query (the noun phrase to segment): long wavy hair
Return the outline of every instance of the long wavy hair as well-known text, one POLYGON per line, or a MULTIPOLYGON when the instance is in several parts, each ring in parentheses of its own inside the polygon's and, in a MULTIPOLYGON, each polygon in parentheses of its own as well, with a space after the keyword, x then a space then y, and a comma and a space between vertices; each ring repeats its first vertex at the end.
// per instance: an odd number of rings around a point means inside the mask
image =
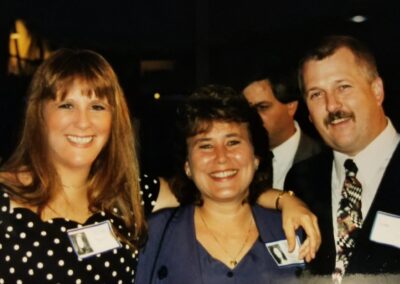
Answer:
POLYGON ((182 204, 201 204, 202 201, 200 192, 195 185, 192 180, 187 177, 184 171, 184 165, 187 159, 188 151, 187 139, 201 133, 209 130, 214 122, 240 123, 244 123, 247 128, 253 148, 255 156, 259 158, 259 165, 249 186, 249 191, 248 202, 254 203, 260 194, 271 186, 271 178, 269 174, 272 164, 272 156, 269 150, 269 145, 268 134, 256 110, 250 107, 244 96, 228 86, 210 85, 200 88, 188 97, 179 109, 177 123, 177 130, 175 142, 175 175, 169 180, 171 188, 178 200, 182 204))
POLYGON ((108 141, 93 163, 88 178, 88 191, 89 209, 93 212, 100 210, 113 214, 113 208, 117 208, 132 236, 127 242, 135 248, 145 234, 145 223, 140 199, 139 168, 137 159, 135 134, 132 126, 128 107, 116 75, 109 63, 100 55, 92 51, 86 50, 78 50, 62 49, 53 53, 38 69, 34 75, 28 90, 25 118, 20 141, 15 151, 8 161, 2 167, 1 171, 14 174, 14 179, 8 179, 4 182, 9 185, 12 198, 20 203, 37 207, 39 215, 54 192, 60 189, 60 178, 48 154, 47 132, 43 115, 44 102, 65 96, 74 82, 78 80, 89 86, 84 95, 94 95, 100 98, 106 98, 112 109, 111 133, 108 141), (20 180, 21 173, 28 173, 32 180, 31 184, 26 184, 20 180))

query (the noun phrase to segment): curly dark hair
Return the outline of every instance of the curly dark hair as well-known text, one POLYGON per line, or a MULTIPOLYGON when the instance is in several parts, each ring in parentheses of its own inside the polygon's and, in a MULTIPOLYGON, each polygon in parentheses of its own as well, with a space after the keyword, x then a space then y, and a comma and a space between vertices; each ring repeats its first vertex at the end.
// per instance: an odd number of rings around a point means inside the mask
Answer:
POLYGON ((254 150, 255 155, 259 160, 259 166, 250 185, 249 190, 248 202, 254 203, 261 193, 271 186, 270 173, 272 156, 269 150, 268 134, 257 112, 251 108, 242 94, 229 87, 216 85, 208 85, 198 89, 185 100, 181 107, 178 108, 177 131, 175 142, 175 165, 176 163, 175 175, 171 178, 170 183, 171 188, 181 204, 201 204, 202 202, 200 193, 192 180, 187 177, 184 171, 184 165, 187 159, 188 150, 187 143, 187 139, 207 130, 212 126, 213 122, 244 123, 247 127, 254 150))

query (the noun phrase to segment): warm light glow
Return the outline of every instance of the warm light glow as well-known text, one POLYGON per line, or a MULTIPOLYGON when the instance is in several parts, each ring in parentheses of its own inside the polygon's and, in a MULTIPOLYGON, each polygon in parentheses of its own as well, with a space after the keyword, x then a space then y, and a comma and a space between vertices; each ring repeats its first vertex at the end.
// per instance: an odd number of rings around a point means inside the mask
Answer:
POLYGON ((14 40, 18 40, 20 38, 20 34, 18 33, 11 33, 10 35, 10 39, 14 40))
POLYGON ((10 55, 15 56, 17 55, 16 45, 17 43, 18 49, 18 54, 21 59, 26 59, 28 58, 29 48, 31 44, 32 40, 32 38, 25 24, 22 20, 18 19, 15 23, 15 27, 16 31, 10 34, 10 41, 9 45, 10 55))
POLYGON ((20 75, 25 74, 32 74, 34 71, 37 65, 36 61, 39 62, 48 57, 50 53, 49 49, 45 41, 38 38, 31 34, 28 27, 24 21, 18 18, 15 22, 15 28, 9 35, 9 49, 8 72, 10 74, 20 75))
POLYGON ((161 96, 160 93, 156 92, 155 94, 154 92, 154 98, 155 100, 159 100, 161 96))
POLYGON ((365 22, 367 19, 365 16, 361 15, 356 15, 350 18, 352 19, 350 19, 352 22, 359 23, 365 22))

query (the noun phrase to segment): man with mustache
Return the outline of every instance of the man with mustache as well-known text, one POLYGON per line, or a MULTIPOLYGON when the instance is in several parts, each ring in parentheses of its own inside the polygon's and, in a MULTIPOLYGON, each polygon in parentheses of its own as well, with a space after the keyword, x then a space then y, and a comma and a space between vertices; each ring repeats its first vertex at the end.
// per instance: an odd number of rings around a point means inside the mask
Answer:
POLYGON ((383 83, 378 73, 374 57, 364 45, 354 38, 345 36, 331 36, 324 39, 303 58, 299 70, 299 81, 309 113, 310 119, 325 142, 331 149, 294 166, 288 174, 284 187, 294 189, 299 197, 303 199, 318 217, 321 231, 322 243, 316 257, 309 265, 309 269, 312 274, 331 274, 336 283, 340 283, 344 275, 359 273, 365 274, 400 273, 400 258, 399 239, 389 237, 400 233, 399 223, 400 213, 400 175, 398 170, 400 163, 399 135, 386 115, 382 106, 384 95, 383 83), (354 164, 346 160, 352 159, 354 164))

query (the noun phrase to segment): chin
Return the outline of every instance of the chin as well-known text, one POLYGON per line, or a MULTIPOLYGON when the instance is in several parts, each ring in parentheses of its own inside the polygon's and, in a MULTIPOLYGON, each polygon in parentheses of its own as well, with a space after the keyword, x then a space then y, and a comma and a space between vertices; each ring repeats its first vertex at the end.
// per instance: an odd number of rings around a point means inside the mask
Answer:
POLYGON ((80 161, 74 161, 69 163, 65 163, 71 168, 80 169, 85 169, 92 166, 94 160, 86 161, 78 160, 80 161))
POLYGON ((223 202, 235 201, 239 201, 242 202, 245 198, 246 197, 242 194, 237 193, 239 192, 232 193, 234 192, 230 192, 228 193, 224 193, 216 195, 215 194, 215 199, 216 199, 223 202))

